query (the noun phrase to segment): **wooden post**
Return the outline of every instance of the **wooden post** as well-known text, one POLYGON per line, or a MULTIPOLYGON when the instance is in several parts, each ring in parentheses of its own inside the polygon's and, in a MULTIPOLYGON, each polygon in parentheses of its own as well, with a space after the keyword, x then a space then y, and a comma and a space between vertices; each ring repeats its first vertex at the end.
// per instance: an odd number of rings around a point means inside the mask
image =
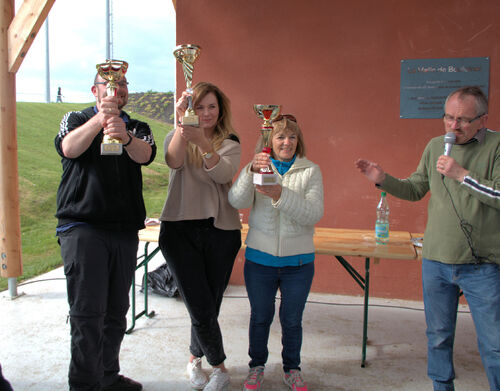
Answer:
POLYGON ((16 100, 15 73, 9 72, 8 36, 7 31, 15 13, 15 5, 14 0, 2 0, 3 5, 0 17, 0 29, 1 33, 0 42, 0 260, 1 276, 10 278, 20 276, 22 272, 21 243, 19 196, 18 169, 16 115, 16 100))

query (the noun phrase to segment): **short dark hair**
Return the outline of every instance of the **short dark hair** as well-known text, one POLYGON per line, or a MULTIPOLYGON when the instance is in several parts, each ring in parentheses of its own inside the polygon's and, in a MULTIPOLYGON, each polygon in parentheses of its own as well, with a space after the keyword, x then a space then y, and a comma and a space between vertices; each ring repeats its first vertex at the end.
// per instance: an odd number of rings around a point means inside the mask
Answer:
POLYGON ((487 114, 488 110, 488 99, 480 87, 476 86, 466 86, 458 89, 450 93, 447 98, 445 102, 445 108, 447 103, 450 98, 456 95, 461 99, 466 98, 464 97, 471 96, 475 98, 476 104, 476 115, 482 115, 487 114))

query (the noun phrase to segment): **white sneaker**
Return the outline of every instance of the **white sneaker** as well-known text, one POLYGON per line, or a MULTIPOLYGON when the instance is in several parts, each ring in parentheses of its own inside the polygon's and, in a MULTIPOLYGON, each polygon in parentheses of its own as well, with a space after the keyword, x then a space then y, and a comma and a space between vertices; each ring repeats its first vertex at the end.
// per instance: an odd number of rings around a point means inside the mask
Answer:
POLYGON ((190 383, 192 388, 196 390, 203 390, 208 382, 208 377, 203 371, 201 367, 201 358, 195 358, 192 362, 188 362, 187 367, 187 372, 190 378, 190 383))
POLYGON ((209 380, 208 384, 205 386, 204 391, 221 391, 225 389, 229 385, 230 381, 230 377, 228 373, 221 370, 221 368, 214 368, 209 380))

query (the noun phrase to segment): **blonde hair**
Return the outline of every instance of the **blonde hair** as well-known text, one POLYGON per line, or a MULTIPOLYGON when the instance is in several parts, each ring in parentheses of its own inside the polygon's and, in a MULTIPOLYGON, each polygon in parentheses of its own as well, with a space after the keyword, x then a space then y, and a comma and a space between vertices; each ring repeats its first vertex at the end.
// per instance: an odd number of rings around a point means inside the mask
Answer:
MULTIPOLYGON (((303 135, 301 130, 293 115, 286 114, 278 116, 276 120, 274 120, 272 124, 273 128, 271 132, 270 139, 271 143, 275 135, 282 132, 287 133, 294 133, 297 137, 297 145, 295 153, 298 157, 305 157, 306 151, 303 135)), ((256 148, 256 153, 262 152, 263 147, 264 147, 262 138, 259 138, 256 148)), ((276 158, 272 149, 272 144, 271 147, 271 157, 276 158)))
MULTIPOLYGON (((195 108, 200 101, 209 93, 213 93, 216 97, 218 103, 219 111, 218 119, 215 128, 213 137, 211 141, 214 152, 219 149, 225 139, 229 138, 232 133, 237 137, 237 134, 232 125, 230 105, 230 99, 216 86, 208 82, 198 82, 193 89, 193 107, 195 108)), ((189 143, 187 151, 188 157, 188 162, 193 165, 198 167, 202 167, 203 160, 197 146, 192 143, 189 143)))

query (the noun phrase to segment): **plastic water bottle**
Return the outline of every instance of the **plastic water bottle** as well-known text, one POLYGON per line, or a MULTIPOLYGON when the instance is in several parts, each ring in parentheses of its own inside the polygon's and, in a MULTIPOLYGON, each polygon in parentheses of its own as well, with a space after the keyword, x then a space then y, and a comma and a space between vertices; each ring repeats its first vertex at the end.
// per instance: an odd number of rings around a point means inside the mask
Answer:
POLYGON ((376 243, 384 245, 388 243, 389 239, 389 212, 390 214, 388 203, 386 197, 386 192, 382 192, 380 200, 377 206, 377 215, 375 227, 375 239, 376 243))

